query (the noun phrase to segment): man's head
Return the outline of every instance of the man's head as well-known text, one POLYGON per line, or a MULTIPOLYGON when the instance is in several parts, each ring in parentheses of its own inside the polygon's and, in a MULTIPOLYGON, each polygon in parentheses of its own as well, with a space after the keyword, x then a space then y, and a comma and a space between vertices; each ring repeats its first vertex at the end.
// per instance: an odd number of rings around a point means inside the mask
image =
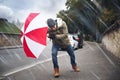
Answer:
POLYGON ((47 20, 47 24, 49 28, 51 28, 55 26, 55 24, 56 24, 54 19, 50 18, 48 19, 47 20))

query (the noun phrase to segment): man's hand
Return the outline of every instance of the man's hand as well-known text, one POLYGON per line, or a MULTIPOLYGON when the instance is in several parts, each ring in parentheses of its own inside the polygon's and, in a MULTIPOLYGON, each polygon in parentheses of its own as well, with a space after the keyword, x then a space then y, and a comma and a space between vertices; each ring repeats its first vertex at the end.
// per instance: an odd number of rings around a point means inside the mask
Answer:
POLYGON ((54 34, 47 34, 47 37, 51 39, 55 39, 56 37, 56 35, 54 34))
POLYGON ((51 34, 50 37, 51 39, 55 39, 56 38, 55 34, 51 34))

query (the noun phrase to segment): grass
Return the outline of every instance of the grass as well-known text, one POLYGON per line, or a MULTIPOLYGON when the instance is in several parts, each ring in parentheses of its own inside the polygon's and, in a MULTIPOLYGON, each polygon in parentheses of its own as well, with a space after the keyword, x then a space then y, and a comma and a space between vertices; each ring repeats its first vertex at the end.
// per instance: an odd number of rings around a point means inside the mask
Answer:
POLYGON ((11 23, 7 22, 9 21, 4 20, 0 20, 0 33, 5 33, 18 34, 20 33, 20 29, 15 25, 11 23))

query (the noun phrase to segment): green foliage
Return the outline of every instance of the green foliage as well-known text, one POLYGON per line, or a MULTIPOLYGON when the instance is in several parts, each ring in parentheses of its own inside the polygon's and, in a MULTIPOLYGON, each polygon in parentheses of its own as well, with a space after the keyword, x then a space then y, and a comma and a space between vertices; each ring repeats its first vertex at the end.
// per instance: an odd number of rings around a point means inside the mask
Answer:
POLYGON ((5 19, 0 19, 0 33, 6 33, 19 34, 20 33, 20 29, 18 28, 17 27, 17 26, 11 23, 10 23, 5 19))
POLYGON ((109 26, 113 24, 120 16, 119 11, 120 0, 101 0, 100 4, 104 7, 103 8, 101 15, 100 13, 100 18, 109 26))
POLYGON ((71 32, 75 32, 79 29, 81 32, 87 36, 88 34, 92 37, 97 40, 97 38, 103 34, 101 33, 104 33, 109 26, 113 24, 116 20, 120 18, 120 9, 119 11, 120 7, 120 0, 92 0, 94 1, 90 0, 67 0, 66 4, 67 8, 66 12, 65 10, 64 12, 63 10, 59 12, 58 17, 60 17, 64 20, 65 20, 69 28, 70 33, 71 32))

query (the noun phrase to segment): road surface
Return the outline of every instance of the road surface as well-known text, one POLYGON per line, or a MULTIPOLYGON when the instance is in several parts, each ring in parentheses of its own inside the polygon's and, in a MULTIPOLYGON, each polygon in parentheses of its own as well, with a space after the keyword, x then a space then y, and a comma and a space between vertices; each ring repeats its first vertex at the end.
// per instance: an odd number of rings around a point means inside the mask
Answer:
POLYGON ((1 76, 4 76, 4 78, 0 80, 120 80, 120 68, 115 64, 113 60, 111 60, 98 44, 93 42, 86 42, 84 43, 84 47, 81 49, 75 50, 75 54, 77 63, 80 68, 81 71, 79 72, 74 72, 71 67, 69 58, 68 54, 64 51, 59 51, 58 59, 60 68, 60 77, 58 78, 54 78, 53 73, 53 68, 51 58, 51 44, 49 41, 49 43, 43 52, 38 59, 27 58, 24 53, 23 48, 2 49, 0 51, 0 72, 1 76))

